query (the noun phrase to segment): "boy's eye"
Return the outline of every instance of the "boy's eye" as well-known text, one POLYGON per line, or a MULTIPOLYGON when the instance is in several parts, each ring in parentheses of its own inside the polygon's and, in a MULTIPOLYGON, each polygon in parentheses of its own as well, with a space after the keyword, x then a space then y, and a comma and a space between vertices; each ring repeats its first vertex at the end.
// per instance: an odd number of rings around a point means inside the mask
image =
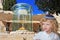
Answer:
POLYGON ((42 25, 44 25, 43 22, 42 25))
POLYGON ((45 24, 48 25, 50 24, 45 24))
POLYGON ((41 24, 44 25, 50 25, 48 24, 41 24))

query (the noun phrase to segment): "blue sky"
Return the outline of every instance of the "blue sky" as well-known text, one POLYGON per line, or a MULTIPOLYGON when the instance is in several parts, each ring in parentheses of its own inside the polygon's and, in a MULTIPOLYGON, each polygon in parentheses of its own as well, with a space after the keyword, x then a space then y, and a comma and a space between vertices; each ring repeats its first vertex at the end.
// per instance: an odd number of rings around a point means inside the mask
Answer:
POLYGON ((16 3, 26 3, 32 6, 33 10, 33 15, 41 14, 45 13, 41 10, 38 10, 38 8, 35 4, 35 0, 16 0, 16 3))

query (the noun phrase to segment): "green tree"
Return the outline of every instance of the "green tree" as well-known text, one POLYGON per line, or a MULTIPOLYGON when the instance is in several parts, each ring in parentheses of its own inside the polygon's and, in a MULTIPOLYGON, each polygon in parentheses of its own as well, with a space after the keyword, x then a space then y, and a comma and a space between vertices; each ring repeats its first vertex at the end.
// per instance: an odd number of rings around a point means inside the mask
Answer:
POLYGON ((3 0, 3 10, 11 10, 11 7, 16 3, 15 0, 3 0))
POLYGON ((44 11, 50 11, 48 12, 52 13, 56 12, 57 16, 59 12, 60 14, 60 0, 35 0, 35 4, 39 7, 38 8, 44 11))

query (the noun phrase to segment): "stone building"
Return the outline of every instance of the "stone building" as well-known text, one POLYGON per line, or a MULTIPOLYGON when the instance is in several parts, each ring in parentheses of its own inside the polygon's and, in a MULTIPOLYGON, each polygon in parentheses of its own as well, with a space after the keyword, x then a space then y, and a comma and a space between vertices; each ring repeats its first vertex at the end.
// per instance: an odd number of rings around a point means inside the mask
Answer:
POLYGON ((3 9, 3 5, 2 4, 3 0, 0 0, 0 9, 3 9))
POLYGON ((2 6, 3 0, 0 0, 0 12, 3 12, 3 4, 2 6))

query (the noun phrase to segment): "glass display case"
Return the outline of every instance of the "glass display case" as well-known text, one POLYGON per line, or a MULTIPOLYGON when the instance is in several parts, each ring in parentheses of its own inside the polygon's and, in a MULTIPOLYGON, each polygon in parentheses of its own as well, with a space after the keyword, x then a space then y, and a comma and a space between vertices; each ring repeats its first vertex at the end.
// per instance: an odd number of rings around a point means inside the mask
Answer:
POLYGON ((23 3, 17 3, 19 4, 15 4, 12 8, 13 13, 14 11, 12 22, 13 20, 12 25, 12 27, 13 31, 18 30, 27 30, 32 31, 33 30, 32 25, 32 8, 29 4, 23 3))

